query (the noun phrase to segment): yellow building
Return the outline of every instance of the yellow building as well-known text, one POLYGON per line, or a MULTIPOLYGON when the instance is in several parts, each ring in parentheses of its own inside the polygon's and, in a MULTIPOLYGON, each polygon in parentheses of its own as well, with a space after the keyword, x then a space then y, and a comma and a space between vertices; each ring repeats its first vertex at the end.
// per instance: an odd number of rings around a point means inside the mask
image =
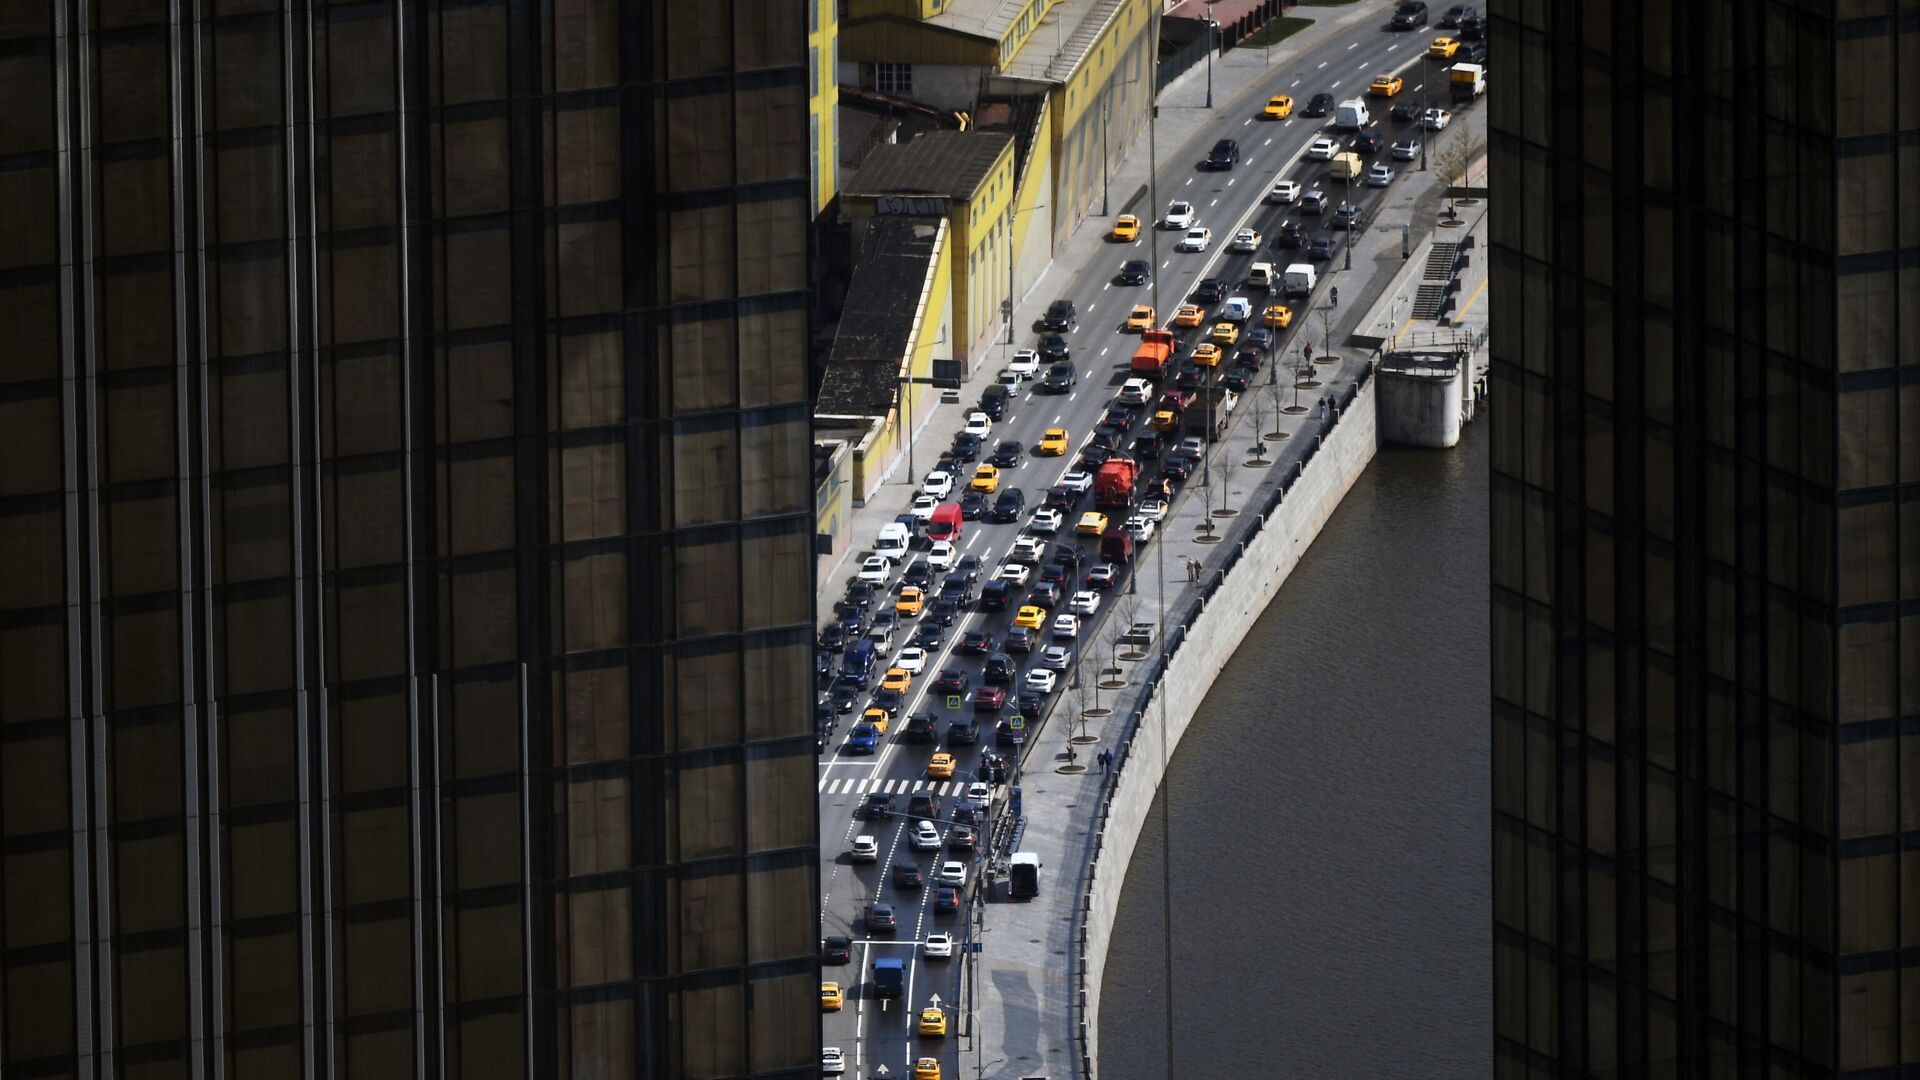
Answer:
POLYGON ((947 242, 951 249, 952 312, 951 357, 960 363, 963 373, 972 371, 1005 325, 1001 309, 1014 285, 1010 276, 1012 212, 1015 189, 1015 137, 1003 132, 935 131, 922 133, 908 142, 877 147, 841 194, 841 209, 859 235, 866 218, 901 214, 945 216, 949 224, 947 242))
POLYGON ((856 262, 815 408, 815 439, 844 441, 852 449, 845 473, 853 505, 862 505, 889 477, 922 477, 945 447, 939 443, 920 448, 911 439, 939 404, 934 379, 946 368, 954 335, 950 299, 954 294, 953 269, 960 248, 951 239, 950 222, 944 214, 879 213, 855 223, 856 262))
POLYGON ((831 203, 837 189, 839 132, 837 123, 839 96, 838 71, 840 46, 836 0, 809 0, 808 44, 809 48, 809 143, 811 158, 811 197, 815 217, 831 203))

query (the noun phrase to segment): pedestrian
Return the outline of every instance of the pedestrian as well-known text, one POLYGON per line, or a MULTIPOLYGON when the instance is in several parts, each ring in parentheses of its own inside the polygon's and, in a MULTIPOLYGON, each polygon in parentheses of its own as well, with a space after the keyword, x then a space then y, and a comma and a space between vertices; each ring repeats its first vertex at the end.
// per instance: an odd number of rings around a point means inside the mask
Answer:
POLYGON ((1330 306, 1337 307, 1338 303, 1338 290, 1337 286, 1330 287, 1330 306))
POLYGON ((1102 774, 1109 774, 1111 759, 1110 751, 1103 749, 1099 755, 1099 762, 1102 774))

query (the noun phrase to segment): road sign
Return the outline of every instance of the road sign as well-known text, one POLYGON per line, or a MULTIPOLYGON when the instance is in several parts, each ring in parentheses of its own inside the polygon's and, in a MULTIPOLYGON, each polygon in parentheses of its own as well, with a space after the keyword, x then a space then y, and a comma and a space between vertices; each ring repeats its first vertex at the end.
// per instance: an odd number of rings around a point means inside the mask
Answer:
POLYGON ((977 942, 966 943, 965 951, 971 953, 982 953, 983 943, 977 942))
POLYGON ((946 707, 950 710, 957 710, 962 707, 963 699, 962 695, 954 694, 950 694, 946 696, 946 707))
POLYGON ((1019 713, 1013 713, 1009 718, 1009 726, 1012 731, 1023 731, 1025 726, 1025 719, 1023 714, 1019 713))

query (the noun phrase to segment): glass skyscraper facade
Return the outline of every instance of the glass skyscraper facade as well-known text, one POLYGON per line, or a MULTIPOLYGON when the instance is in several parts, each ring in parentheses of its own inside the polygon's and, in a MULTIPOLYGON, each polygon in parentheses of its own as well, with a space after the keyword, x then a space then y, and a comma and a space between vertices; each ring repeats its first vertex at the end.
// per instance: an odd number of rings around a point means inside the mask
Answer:
POLYGON ((1499 1077, 1895 1077, 1920 1070, 1920 211, 1920 4, 1910 0, 1494 1, 1490 7, 1493 336, 1492 564, 1496 1051, 1499 1077))
POLYGON ((0 3, 0 1073, 10 1077, 561 1077, 809 1075, 817 1071, 817 833, 810 693, 813 557, 807 357, 809 9, 798 0, 466 0, 428 4, 17 0, 0 3))

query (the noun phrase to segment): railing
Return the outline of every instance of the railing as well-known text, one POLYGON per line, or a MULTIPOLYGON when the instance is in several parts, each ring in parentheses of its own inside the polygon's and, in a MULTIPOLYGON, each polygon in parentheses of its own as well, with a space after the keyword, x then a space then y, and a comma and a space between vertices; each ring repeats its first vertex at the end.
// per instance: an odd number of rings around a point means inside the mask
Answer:
MULTIPOLYGON (((1091 1019, 1087 1014, 1087 923, 1114 792, 1130 758, 1146 710, 1160 690, 1160 682, 1187 637, 1189 631, 1276 510, 1372 375, 1372 365, 1365 365, 1353 384, 1330 396, 1329 413, 1317 417, 1304 455, 1271 491, 1258 515, 1241 515, 1233 527, 1241 534, 1231 549, 1225 566, 1161 628, 1162 650, 1144 667, 1146 691, 1127 714, 1110 774, 1104 778, 1094 828, 1088 831, 1085 886, 1073 913, 1073 1024, 1080 1053, 1077 1075, 1083 1080, 1092 1080, 1093 1073, 1088 1032, 1091 1019)), ((1307 428, 1295 435, 1296 439, 1309 437, 1307 428)))

